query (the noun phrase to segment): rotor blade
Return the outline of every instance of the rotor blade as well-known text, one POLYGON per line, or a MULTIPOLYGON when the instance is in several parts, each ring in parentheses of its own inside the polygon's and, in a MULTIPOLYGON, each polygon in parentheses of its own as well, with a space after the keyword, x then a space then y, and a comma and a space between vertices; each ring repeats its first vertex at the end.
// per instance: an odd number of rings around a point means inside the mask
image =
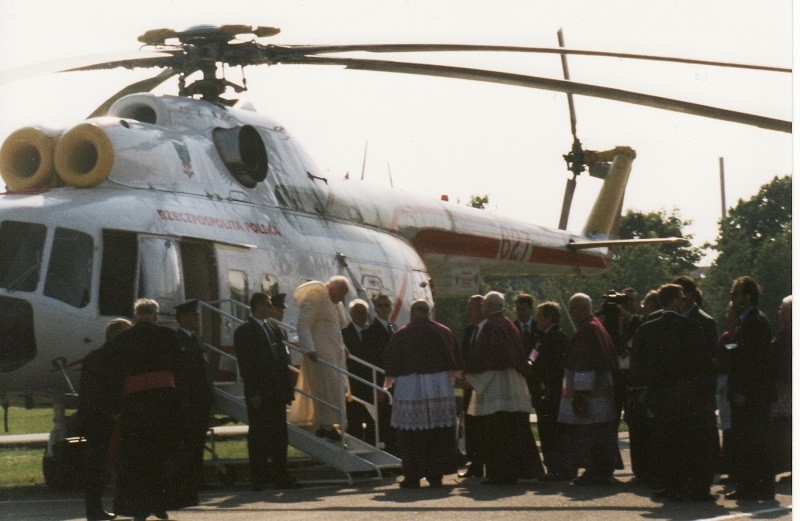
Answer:
MULTIPOLYGON (((574 140, 577 140, 576 119, 573 97, 572 93, 567 93, 568 107, 570 116, 571 130, 574 140)), ((561 60, 564 79, 569 81, 570 78, 566 54, 561 53, 561 60)), ((564 48, 563 30, 560 28, 557 33, 559 47, 564 48)))
POLYGON ((285 46, 290 49, 299 51, 306 55, 312 55, 349 52, 397 53, 410 52, 458 52, 462 51, 481 52, 521 52, 526 53, 579 55, 670 62, 697 65, 701 65, 736 68, 775 72, 792 73, 792 68, 696 59, 665 56, 579 49, 570 49, 559 47, 540 47, 484 45, 450 44, 365 44, 363 45, 295 45, 285 46))
POLYGON ((21 80, 48 73, 107 68, 112 68, 126 65, 147 67, 152 66, 159 66, 164 67, 170 64, 163 61, 172 58, 171 54, 152 52, 140 52, 128 52, 78 57, 39 63, 0 72, 0 84, 21 80), (146 65, 151 62, 159 62, 154 65, 146 65))
POLYGON ((573 250, 591 249, 595 248, 614 247, 620 247, 648 245, 675 245, 689 242, 688 239, 676 237, 670 237, 668 238, 629 239, 623 239, 583 242, 571 242, 566 245, 568 249, 573 250))
POLYGON ((566 230, 573 197, 576 186, 576 179, 574 175, 567 180, 561 214, 558 228, 562 230, 566 230))
POLYGON ((391 61, 319 57, 290 57, 280 62, 286 64, 305 64, 340 65, 353 70, 364 70, 464 79, 576 94, 612 100, 709 118, 755 126, 765 129, 791 133, 792 123, 788 121, 706 105, 614 88, 562 80, 480 69, 391 61))
POLYGON ((96 117, 105 116, 113 103, 122 97, 131 94, 139 92, 148 92, 179 73, 172 69, 168 68, 153 77, 137 82, 131 84, 122 89, 104 102, 99 106, 89 115, 87 119, 96 117))

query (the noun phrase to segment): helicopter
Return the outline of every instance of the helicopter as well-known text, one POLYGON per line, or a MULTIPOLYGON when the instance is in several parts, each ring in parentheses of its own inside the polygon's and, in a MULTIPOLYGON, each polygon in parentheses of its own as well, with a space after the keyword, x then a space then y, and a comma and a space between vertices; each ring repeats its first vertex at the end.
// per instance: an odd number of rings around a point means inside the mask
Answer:
MULTIPOLYGON (((621 241, 613 238, 636 151, 626 146, 604 151, 585 150, 577 136, 572 95, 591 96, 791 133, 791 122, 712 106, 570 81, 565 59, 569 54, 683 62, 722 67, 759 68, 753 65, 568 49, 507 46, 416 44, 342 45, 274 45, 264 42, 280 30, 267 26, 203 25, 182 30, 154 29, 138 37, 149 52, 62 69, 68 71, 157 68, 158 74, 127 86, 100 104, 87 119, 67 128, 28 126, 11 133, 0 149, 0 172, 8 190, 0 196, 0 397, 47 395, 61 409, 75 391, 70 384, 84 355, 103 344, 104 325, 113 317, 130 316, 132 304, 139 297, 155 298, 168 321, 176 305, 190 298, 217 304, 226 316, 246 317, 245 303, 253 292, 285 293, 304 282, 342 274, 350 279, 353 291, 349 298, 388 294, 394 298, 392 321, 406 323, 412 301, 473 291, 478 275, 600 273, 613 261, 610 247, 672 241, 668 239, 621 241), (225 67, 282 66, 287 65, 323 66, 479 81, 567 93, 573 142, 565 158, 569 172, 559 228, 550 228, 396 190, 327 177, 289 131, 238 96, 247 88, 219 74, 225 67), (345 56, 349 53, 444 52, 551 53, 562 57, 565 80, 479 69, 345 56), (582 234, 566 231, 577 176, 586 172, 605 181, 582 234), (178 95, 153 94, 149 91, 177 76, 178 95)), ((224 352, 232 352, 232 324, 228 320, 204 321, 204 336, 224 352)), ((220 363, 218 379, 235 379, 235 366, 220 363)), ((297 310, 290 305, 285 322, 295 322, 297 310)))

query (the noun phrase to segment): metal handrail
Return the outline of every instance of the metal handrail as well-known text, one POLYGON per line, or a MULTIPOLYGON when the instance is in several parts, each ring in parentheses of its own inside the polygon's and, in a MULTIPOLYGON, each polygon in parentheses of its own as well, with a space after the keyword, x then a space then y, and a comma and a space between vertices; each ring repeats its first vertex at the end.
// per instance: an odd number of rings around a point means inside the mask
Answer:
MULTIPOLYGON (((323 359, 317 360, 324 365, 333 369, 337 372, 369 386, 375 390, 386 395, 390 404, 393 396, 384 388, 374 383, 362 378, 323 359)), ((360 363, 373 370, 373 372, 386 373, 381 368, 349 353, 348 351, 348 358, 360 363)), ((296 328, 292 326, 273 318, 269 318, 268 321, 276 325, 289 332, 296 332, 296 328)), ((285 345, 294 350, 304 353, 298 345, 288 341, 284 341, 285 345)))
MULTIPOLYGON (((245 321, 215 306, 215 304, 229 303, 241 306, 249 311, 249 307, 236 300, 230 299, 221 299, 219 300, 206 302, 201 300, 199 302, 200 306, 209 310, 240 325, 244 323, 245 321)), ((343 411, 339 407, 313 395, 295 387, 295 391, 306 396, 310 399, 332 409, 339 417, 341 422, 343 418, 343 411)), ((241 381, 238 365, 238 359, 233 355, 208 344, 204 343, 206 349, 218 354, 229 360, 236 362, 236 381, 241 381)), ((285 329, 295 329, 287 324, 273 319, 269 319, 285 329)), ((200 314, 200 321, 197 327, 202 328, 202 314, 200 314)), ((291 371, 299 372, 297 369, 289 365, 291 371)), ((291 343, 284 341, 284 344, 294 347, 291 343)), ((342 429, 347 428, 343 424, 342 429)))
MULTIPOLYGON (((377 373, 385 374, 384 370, 362 359, 351 354, 348 349, 347 354, 347 358, 363 364, 367 367, 372 370, 373 381, 371 382, 342 368, 323 359, 318 358, 317 362, 332 369, 340 374, 365 385, 372 389, 373 393, 373 405, 359 398, 351 395, 350 398, 365 405, 371 405, 376 407, 376 415, 374 423, 375 437, 375 441, 376 447, 380 442, 380 431, 377 411, 378 401, 378 393, 382 393, 386 397, 389 404, 393 403, 393 396, 388 390, 376 384, 377 378, 377 373)), ((295 327, 273 318, 269 318, 268 321, 273 324, 290 333, 298 331, 295 327)), ((284 340, 284 344, 291 349, 304 353, 298 345, 284 340)), ((343 429, 347 426, 342 425, 344 419, 340 412, 340 423, 343 429)))
POLYGON ((66 370, 66 359, 63 357, 58 357, 52 360, 53 366, 61 373, 67 384, 71 392, 64 394, 67 396, 78 397, 79 395, 70 378, 66 370))

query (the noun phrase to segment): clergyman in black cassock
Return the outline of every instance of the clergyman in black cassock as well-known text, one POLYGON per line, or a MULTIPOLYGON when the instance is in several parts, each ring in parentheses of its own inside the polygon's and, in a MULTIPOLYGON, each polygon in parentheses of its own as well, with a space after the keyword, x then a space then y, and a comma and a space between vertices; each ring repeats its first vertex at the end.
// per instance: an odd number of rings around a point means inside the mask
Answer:
POLYGON ((188 476, 181 472, 183 460, 180 455, 180 445, 185 436, 186 428, 176 388, 175 373, 179 369, 180 346, 176 331, 157 324, 159 303, 148 299, 139 299, 134 306, 134 315, 137 321, 132 328, 119 334, 112 342, 113 355, 122 393, 120 414, 121 426, 121 453, 117 492, 114 503, 115 513, 144 519, 150 514, 164 516, 166 511, 191 506, 179 492, 188 476))

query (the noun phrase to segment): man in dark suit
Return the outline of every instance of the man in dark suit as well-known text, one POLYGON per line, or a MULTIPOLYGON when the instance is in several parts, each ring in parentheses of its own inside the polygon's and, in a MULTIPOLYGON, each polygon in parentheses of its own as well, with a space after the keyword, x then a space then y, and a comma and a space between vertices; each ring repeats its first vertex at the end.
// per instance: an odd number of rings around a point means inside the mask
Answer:
POLYGON ((526 355, 530 355, 530 352, 534 349, 538 335, 533 314, 533 297, 525 293, 520 293, 514 299, 516 319, 514 324, 522 335, 523 347, 526 355))
MULTIPOLYGON (((473 391, 464 379, 463 392, 464 430, 466 457, 469 462, 467 470, 458 476, 464 478, 483 478, 485 474, 485 467, 486 441, 480 417, 468 413, 470 403, 472 399, 473 391)), ((483 313, 482 309, 483 295, 473 295, 468 299, 466 311, 470 323, 465 327, 461 345, 462 355, 462 360, 466 360, 471 354, 474 347, 479 329, 479 325, 483 320, 483 313)))
MULTIPOLYGON (((342 331, 342 336, 345 346, 352 355, 374 365, 381 366, 383 361, 373 353, 363 348, 363 337, 368 324, 369 316, 367 303, 360 299, 354 299, 348 306, 352 321, 342 331)), ((363 404, 354 400, 347 403, 348 433, 371 444, 375 444, 375 421, 363 404)), ((351 378, 350 384, 351 394, 355 397, 373 404, 373 389, 366 385, 351 378)), ((373 381, 372 370, 366 366, 351 359, 347 359, 347 367, 349 372, 368 381, 373 381)))
MULTIPOLYGON (((700 307, 702 303, 702 292, 692 277, 685 275, 672 280, 672 284, 679 284, 684 290, 684 300, 682 310, 683 316, 698 323, 703 334, 704 342, 704 348, 710 351, 712 358, 716 360, 716 355, 718 335, 716 321, 700 307)), ((715 422, 709 426, 708 441, 714 450, 714 457, 710 464, 714 467, 708 471, 712 474, 721 464, 721 448, 717 424, 715 422)))
POLYGON ((702 501, 715 499, 709 494, 712 473, 708 462, 713 458, 713 448, 707 441, 707 424, 715 422, 713 402, 715 390, 715 373, 711 353, 704 348, 703 337, 699 324, 682 316, 683 294, 681 287, 675 284, 667 284, 659 288, 659 298, 664 310, 659 318, 645 323, 637 331, 634 341, 634 352, 648 353, 647 377, 648 385, 645 403, 653 418, 656 461, 654 467, 658 475, 658 483, 666 487, 653 495, 657 499, 702 501))
POLYGON ((776 399, 775 376, 773 369, 770 345, 772 333, 767 317, 757 308, 761 292, 757 283, 752 277, 744 276, 734 280, 731 294, 732 302, 740 309, 740 320, 730 339, 731 349, 728 393, 731 404, 732 471, 737 480, 736 490, 726 495, 727 499, 748 500, 772 500, 775 494, 774 469, 772 458, 772 438, 769 431, 771 403, 776 399))
POLYGON ((540 339, 529 356, 531 363, 531 375, 529 380, 536 391, 536 395, 532 395, 533 404, 537 417, 537 427, 544 463, 549 470, 556 465, 555 460, 557 421, 560 399, 560 394, 563 375, 563 362, 568 340, 559 327, 561 308, 556 302, 545 302, 536 307, 536 324, 540 339))
POLYGON ((206 437, 209 425, 210 412, 213 401, 213 385, 211 369, 205 357, 202 341, 197 334, 199 313, 197 300, 190 300, 175 307, 176 319, 178 326, 177 334, 180 341, 182 354, 180 366, 175 375, 181 403, 181 409, 185 416, 188 429, 185 452, 187 458, 186 467, 192 479, 187 480, 186 496, 197 502, 197 492, 203 484, 203 461, 206 437))
MULTIPOLYGON (((269 310, 269 318, 282 322, 284 320, 286 305, 285 301, 286 297, 286 293, 278 293, 270 297, 271 303, 269 310)), ((282 342, 287 340, 286 332, 278 325, 268 321, 268 323, 276 335, 276 339, 282 342)))
POLYGON ((251 483, 253 490, 264 490, 268 482, 273 481, 277 489, 298 488, 288 475, 287 460, 288 434, 286 420, 286 406, 295 398, 288 367, 290 361, 288 352, 265 321, 269 317, 271 304, 269 296, 259 292, 252 295, 250 301, 251 315, 246 322, 237 328, 234 335, 234 347, 243 384, 248 413, 248 449, 251 473, 251 483))
POLYGON ((116 515, 103 509, 102 496, 108 476, 108 467, 107 456, 110 442, 120 408, 119 395, 112 370, 113 362, 110 346, 112 340, 120 333, 132 327, 129 320, 118 318, 109 322, 105 328, 106 342, 102 347, 90 352, 83 360, 80 382, 79 404, 77 413, 81 435, 88 441, 85 453, 85 504, 87 520, 94 521, 115 519, 116 515))
MULTIPOLYGON (((388 345, 391 337, 397 329, 396 325, 391 321, 393 302, 389 295, 381 294, 372 299, 375 308, 376 316, 370 325, 364 330, 361 351, 367 361, 383 369, 383 352, 388 345)), ((384 450, 393 454, 397 453, 394 443, 394 439, 391 424, 391 405, 379 395, 378 412, 379 437, 385 444, 384 450)), ((379 374, 377 385, 383 386, 383 379, 379 374)))

